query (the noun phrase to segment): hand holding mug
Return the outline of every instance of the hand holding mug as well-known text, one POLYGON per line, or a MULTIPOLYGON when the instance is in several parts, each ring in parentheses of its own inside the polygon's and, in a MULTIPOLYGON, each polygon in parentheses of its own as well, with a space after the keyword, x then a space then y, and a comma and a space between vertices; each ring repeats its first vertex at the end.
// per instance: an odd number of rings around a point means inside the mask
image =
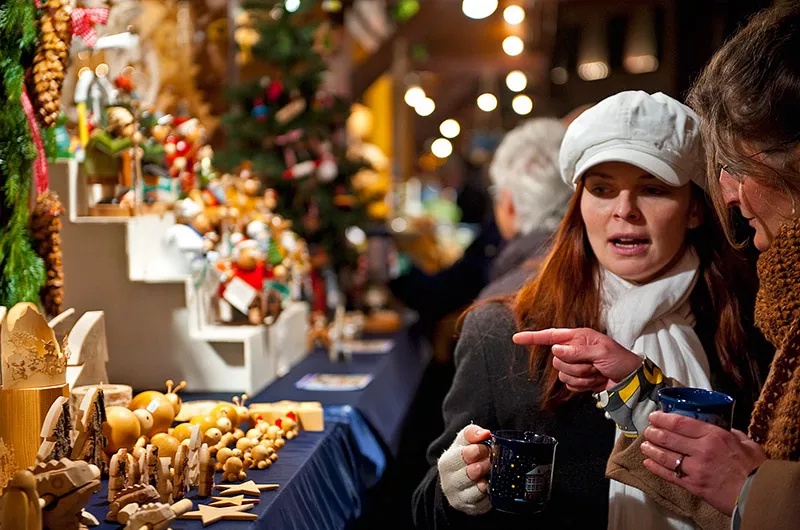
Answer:
POLYGON ((482 443, 491 437, 491 432, 476 425, 471 425, 464 431, 464 436, 469 445, 466 446, 461 449, 461 457, 467 465, 466 471, 469 479, 476 483, 479 490, 484 494, 488 492, 488 485, 487 478, 491 470, 490 451, 488 445, 482 443))
POLYGON ((651 472, 665 480, 680 486, 692 493, 703 498, 717 509, 729 515, 733 512, 737 497, 745 480, 751 471, 762 464, 766 459, 763 449, 743 433, 736 430, 728 431, 713 424, 677 414, 670 414, 656 411, 650 415, 650 425, 644 431, 645 442, 641 446, 642 453, 648 458, 643 463, 651 472), (680 461, 679 472, 674 469, 680 461))
POLYGON ((638 369, 642 362, 642 358, 619 344, 607 336, 589 328, 555 329, 521 332, 514 334, 513 341, 518 344, 529 345, 550 345, 553 356, 553 367, 559 371, 559 379, 564 382, 569 390, 576 392, 591 391, 595 392, 604 390, 613 386, 638 369))

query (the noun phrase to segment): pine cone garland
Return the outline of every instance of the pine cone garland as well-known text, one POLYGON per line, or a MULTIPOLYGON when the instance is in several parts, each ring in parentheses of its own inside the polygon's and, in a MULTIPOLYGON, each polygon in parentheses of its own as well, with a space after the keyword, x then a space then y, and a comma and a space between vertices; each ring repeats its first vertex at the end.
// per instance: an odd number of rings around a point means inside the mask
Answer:
POLYGON ((40 296, 45 312, 52 317, 60 313, 63 300, 63 274, 62 253, 60 232, 63 226, 60 218, 65 212, 63 205, 55 193, 48 190, 38 196, 33 210, 31 214, 31 233, 37 253, 44 261, 47 274, 47 280, 40 292, 40 296))
POLYGON ((43 128, 55 125, 60 109, 61 90, 68 65, 69 53, 72 37, 71 8, 68 0, 49 0, 42 6, 39 22, 40 37, 33 65, 28 76, 28 85, 32 95, 32 102, 36 111, 37 120, 43 128))

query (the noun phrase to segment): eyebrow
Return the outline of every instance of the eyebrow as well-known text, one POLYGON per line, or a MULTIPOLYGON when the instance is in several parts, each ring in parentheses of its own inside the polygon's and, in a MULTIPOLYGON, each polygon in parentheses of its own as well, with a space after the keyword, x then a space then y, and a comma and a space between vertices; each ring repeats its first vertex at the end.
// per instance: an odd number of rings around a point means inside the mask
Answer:
MULTIPOLYGON (((612 179, 616 177, 600 171, 590 170, 585 175, 586 178, 594 176, 606 179, 612 179)), ((651 180, 656 179, 656 177, 648 173, 644 173, 637 178, 651 180)))

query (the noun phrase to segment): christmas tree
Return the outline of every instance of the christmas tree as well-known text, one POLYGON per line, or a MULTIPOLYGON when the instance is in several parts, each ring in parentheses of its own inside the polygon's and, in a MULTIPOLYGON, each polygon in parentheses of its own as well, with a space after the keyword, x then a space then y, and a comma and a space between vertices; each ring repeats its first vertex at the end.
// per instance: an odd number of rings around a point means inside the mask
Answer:
POLYGON ((28 202, 31 191, 33 163, 37 155, 22 102, 26 68, 32 64, 36 50, 38 32, 36 24, 37 10, 31 0, 6 0, 0 4, 0 306, 10 307, 22 301, 38 303, 40 290, 46 281, 44 263, 32 247, 28 231, 29 213, 28 202))
POLYGON ((226 148, 218 151, 215 162, 222 170, 234 170, 244 165, 260 177, 265 186, 276 190, 278 199, 277 213, 293 222, 293 227, 308 243, 318 268, 329 265, 337 270, 356 261, 357 253, 345 237, 346 229, 367 223, 365 208, 353 187, 352 177, 365 166, 364 161, 348 159, 345 126, 351 102, 325 92, 323 86, 327 56, 334 52, 341 30, 341 2, 293 1, 250 2, 236 19, 235 38, 239 47, 237 62, 251 72, 257 71, 253 78, 230 90, 232 109, 223 119, 227 140, 226 148))

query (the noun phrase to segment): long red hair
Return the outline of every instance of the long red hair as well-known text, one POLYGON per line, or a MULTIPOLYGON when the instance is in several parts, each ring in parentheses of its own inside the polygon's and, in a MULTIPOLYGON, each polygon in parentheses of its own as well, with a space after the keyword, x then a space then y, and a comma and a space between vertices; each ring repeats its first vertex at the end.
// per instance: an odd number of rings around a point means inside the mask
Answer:
MULTIPOLYGON (((597 280, 599 265, 586 236, 585 226, 580 210, 580 199, 584 189, 582 180, 578 185, 554 239, 550 251, 541 263, 536 277, 521 289, 515 297, 506 301, 512 308, 519 331, 553 328, 591 328, 605 333, 601 317, 601 295, 597 280)), ((687 245, 694 248, 700 259, 701 277, 691 295, 692 308, 699 324, 713 331, 713 336, 700 335, 709 356, 716 354, 722 368, 739 387, 754 389, 758 382, 758 372, 746 346, 745 319, 742 310, 754 296, 755 286, 744 272, 745 262, 734 254, 727 244, 715 217, 700 188, 695 187, 695 198, 702 206, 704 223, 687 233, 687 245)), ((550 346, 532 346, 529 358, 529 375, 542 383, 542 408, 551 410, 574 396, 558 378, 558 371, 553 368, 550 346)))

